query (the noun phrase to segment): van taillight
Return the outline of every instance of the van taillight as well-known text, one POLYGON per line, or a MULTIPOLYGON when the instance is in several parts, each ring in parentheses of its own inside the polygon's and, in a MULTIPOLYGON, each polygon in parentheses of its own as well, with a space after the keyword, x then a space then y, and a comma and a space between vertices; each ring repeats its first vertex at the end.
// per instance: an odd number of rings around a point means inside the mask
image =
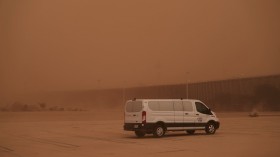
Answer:
POLYGON ((145 124, 146 122, 146 112, 144 111, 142 111, 142 124, 145 124))

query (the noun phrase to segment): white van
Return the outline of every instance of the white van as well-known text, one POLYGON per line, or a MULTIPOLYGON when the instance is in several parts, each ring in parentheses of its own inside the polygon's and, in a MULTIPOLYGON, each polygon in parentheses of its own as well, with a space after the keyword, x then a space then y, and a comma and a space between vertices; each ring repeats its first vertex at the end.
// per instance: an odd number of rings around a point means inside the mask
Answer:
POLYGON ((137 99, 133 100, 126 101, 125 109, 124 130, 129 131, 134 131, 137 137, 142 137, 146 134, 152 134, 156 137, 163 137, 166 131, 185 131, 190 134, 194 134, 195 130, 205 130, 207 134, 214 134, 219 127, 220 123, 214 112, 209 109, 204 103, 198 100, 184 99, 137 99))

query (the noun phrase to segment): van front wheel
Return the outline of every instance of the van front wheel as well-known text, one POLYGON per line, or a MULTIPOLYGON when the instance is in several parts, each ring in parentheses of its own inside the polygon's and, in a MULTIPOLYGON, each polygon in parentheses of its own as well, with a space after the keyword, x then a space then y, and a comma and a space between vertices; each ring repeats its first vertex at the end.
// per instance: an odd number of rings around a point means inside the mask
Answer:
POLYGON ((153 133, 154 137, 160 137, 164 136, 165 132, 165 128, 163 126, 159 125, 158 124, 155 128, 153 133))
POLYGON ((144 137, 145 136, 145 132, 139 131, 135 131, 135 135, 138 137, 144 137))
POLYGON ((209 122, 209 124, 208 122, 205 128, 206 133, 209 134, 214 134, 216 130, 216 127, 214 123, 213 122, 209 122))

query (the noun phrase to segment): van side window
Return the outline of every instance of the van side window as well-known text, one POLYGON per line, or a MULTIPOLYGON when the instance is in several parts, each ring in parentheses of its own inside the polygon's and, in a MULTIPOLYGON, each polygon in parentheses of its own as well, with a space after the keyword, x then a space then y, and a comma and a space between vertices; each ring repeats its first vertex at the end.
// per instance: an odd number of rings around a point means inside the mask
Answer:
POLYGON ((173 104, 171 101, 159 101, 161 102, 157 101, 150 101, 148 104, 149 108, 154 111, 174 111, 173 104))
POLYGON ((163 101, 159 102, 160 104, 160 111, 174 111, 173 104, 173 102, 171 101, 163 101))
POLYGON ((159 105, 158 101, 149 101, 148 104, 149 108, 154 111, 159 111, 159 105))
POLYGON ((192 112, 193 110, 193 106, 191 102, 189 101, 183 101, 183 105, 184 111, 187 111, 192 112))
POLYGON ((174 101, 174 110, 177 111, 183 111, 182 101, 174 101))
POLYGON ((208 111, 210 110, 203 104, 199 102, 195 102, 196 108, 198 112, 205 114, 210 114, 212 113, 208 111))

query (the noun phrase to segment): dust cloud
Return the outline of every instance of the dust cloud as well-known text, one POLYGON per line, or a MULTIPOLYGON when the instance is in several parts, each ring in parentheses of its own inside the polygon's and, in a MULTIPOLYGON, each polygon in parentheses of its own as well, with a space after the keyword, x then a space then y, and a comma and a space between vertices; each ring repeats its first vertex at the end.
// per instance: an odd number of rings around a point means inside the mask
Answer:
POLYGON ((279 63, 280 20, 279 1, 275 0, 224 1, 220 0, 211 1, 167 1, 163 0, 147 1, 130 1, 126 0, 114 1, 44 1, 40 0, 18 1, 10 1, 0 0, 0 7, 1 39, 0 54, 0 87, 1 99, 12 99, 17 95, 36 92, 101 89, 156 85, 190 82, 197 82, 211 80, 279 74, 279 63))
POLYGON ((6 112, 0 112, 0 157, 29 156, 68 156, 129 156, 133 155, 146 156, 180 156, 188 154, 195 156, 216 156, 279 156, 279 129, 279 112, 267 113, 257 112, 257 116, 249 117, 247 113, 217 113, 221 121, 221 127, 214 136, 208 136, 200 132, 192 136, 181 133, 168 133, 166 138, 155 139, 148 136, 142 139, 136 139, 132 133, 123 131, 123 105, 126 100, 140 95, 140 97, 175 98, 188 97, 187 91, 194 97, 213 104, 216 100, 203 97, 208 94, 210 98, 218 94, 221 106, 213 106, 215 110, 229 108, 221 105, 228 104, 232 106, 232 111, 246 103, 260 110, 278 109, 279 104, 270 101, 272 108, 265 109, 264 105, 270 97, 279 100, 280 48, 280 0, 214 0, 210 1, 174 0, 143 0, 139 1, 123 0, 90 1, 86 0, 75 1, 63 0, 56 1, 34 0, 0 0, 0 110, 6 112), (255 81, 263 83, 262 76, 272 76, 273 81, 268 81, 268 85, 260 89, 273 89, 273 95, 263 96, 264 90, 254 90, 255 81), (168 85, 173 86, 171 95, 166 89, 168 85), (218 84, 220 90, 214 90, 212 84, 218 84), (260 104, 251 104, 251 98, 259 98, 254 101, 260 104), (246 81, 254 77, 258 79, 249 83, 246 81), (239 87, 249 87, 246 91, 239 87), (191 92, 199 89, 204 92, 191 92), (228 80, 219 82, 215 80, 228 80))

